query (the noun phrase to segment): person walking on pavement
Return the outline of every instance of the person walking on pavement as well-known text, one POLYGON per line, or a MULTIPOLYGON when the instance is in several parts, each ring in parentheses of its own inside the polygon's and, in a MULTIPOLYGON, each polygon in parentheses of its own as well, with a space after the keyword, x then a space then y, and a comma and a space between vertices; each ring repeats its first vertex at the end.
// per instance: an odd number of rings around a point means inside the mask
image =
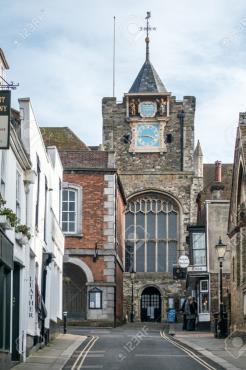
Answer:
POLYGON ((197 314, 197 304, 195 300, 190 296, 188 300, 187 309, 187 320, 188 318, 187 330, 192 331, 196 330, 195 329, 195 326, 197 314))
POLYGON ((186 330, 187 330, 187 315, 185 309, 185 308, 187 301, 187 297, 186 297, 182 305, 181 310, 183 314, 183 328, 181 329, 186 330))

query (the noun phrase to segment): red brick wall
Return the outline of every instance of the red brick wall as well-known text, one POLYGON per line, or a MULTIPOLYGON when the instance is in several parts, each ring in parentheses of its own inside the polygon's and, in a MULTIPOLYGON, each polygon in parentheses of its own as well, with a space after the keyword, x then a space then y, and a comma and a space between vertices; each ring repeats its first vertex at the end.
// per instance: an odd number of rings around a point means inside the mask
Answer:
MULTIPOLYGON (((95 249, 96 242, 98 245, 98 249, 103 248, 103 244, 105 240, 103 233, 104 221, 103 223, 104 209, 104 188, 105 184, 104 177, 104 173, 68 173, 65 172, 64 177, 64 182, 67 182, 78 185, 82 187, 82 237, 77 237, 75 236, 71 237, 67 236, 65 239, 65 248, 68 249, 85 248, 90 249, 88 248, 95 249)), ((81 256, 80 258, 89 266, 93 274, 95 282, 105 281, 104 276, 104 262, 103 257, 98 257, 95 263, 92 256, 81 256)))
POLYGON ((123 273, 118 263, 116 265, 116 321, 118 322, 122 322, 123 320, 123 273))
POLYGON ((95 248, 95 243, 98 242, 98 248, 102 247, 104 241, 103 230, 103 218, 104 210, 103 212, 104 196, 104 173, 81 173, 83 174, 75 173, 74 174, 68 173, 64 173, 64 182, 74 183, 82 187, 83 196, 82 197, 83 206, 82 207, 82 232, 83 236, 82 238, 72 237, 66 237, 65 248, 95 248))

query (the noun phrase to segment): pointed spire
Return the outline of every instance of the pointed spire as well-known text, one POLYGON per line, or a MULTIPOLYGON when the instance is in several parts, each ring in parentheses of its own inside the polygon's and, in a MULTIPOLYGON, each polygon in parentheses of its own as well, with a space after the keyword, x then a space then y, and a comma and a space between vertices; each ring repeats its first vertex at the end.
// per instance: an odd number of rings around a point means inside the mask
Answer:
POLYGON ((194 155, 199 156, 203 156, 203 153, 201 148, 200 141, 198 140, 196 148, 195 147, 194 155))
POLYGON ((151 16, 151 12, 147 12, 147 16, 145 17, 146 21, 146 27, 141 27, 140 30, 142 31, 146 31, 146 36, 145 40, 146 46, 146 58, 145 62, 142 67, 135 80, 128 93, 168 93, 163 83, 154 68, 150 61, 150 57, 149 42, 150 44, 149 32, 157 29, 154 27, 150 27, 149 22, 151 16))

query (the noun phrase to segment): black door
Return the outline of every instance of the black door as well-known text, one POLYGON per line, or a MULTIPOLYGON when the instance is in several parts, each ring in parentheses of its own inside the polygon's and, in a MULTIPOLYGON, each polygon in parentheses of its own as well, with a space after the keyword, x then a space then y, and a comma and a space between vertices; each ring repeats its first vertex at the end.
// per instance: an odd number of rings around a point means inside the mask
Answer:
POLYGON ((141 321, 150 321, 154 322, 157 321, 157 322, 161 321, 161 296, 159 290, 154 287, 149 287, 145 289, 144 290, 141 297, 141 321))
POLYGON ((14 265, 13 278, 13 316, 12 337, 12 361, 19 361, 20 359, 20 355, 21 351, 19 337, 19 318, 20 310, 19 312, 20 296, 20 267, 19 265, 15 263, 14 265))

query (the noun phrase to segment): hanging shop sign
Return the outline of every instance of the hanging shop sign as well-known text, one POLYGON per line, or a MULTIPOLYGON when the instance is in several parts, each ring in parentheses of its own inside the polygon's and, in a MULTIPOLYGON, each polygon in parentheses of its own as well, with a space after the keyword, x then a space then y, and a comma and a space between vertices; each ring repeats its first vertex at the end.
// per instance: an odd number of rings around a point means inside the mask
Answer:
POLYGON ((0 90, 0 149, 9 149, 10 133, 10 122, 11 102, 11 91, 7 90, 0 90))

